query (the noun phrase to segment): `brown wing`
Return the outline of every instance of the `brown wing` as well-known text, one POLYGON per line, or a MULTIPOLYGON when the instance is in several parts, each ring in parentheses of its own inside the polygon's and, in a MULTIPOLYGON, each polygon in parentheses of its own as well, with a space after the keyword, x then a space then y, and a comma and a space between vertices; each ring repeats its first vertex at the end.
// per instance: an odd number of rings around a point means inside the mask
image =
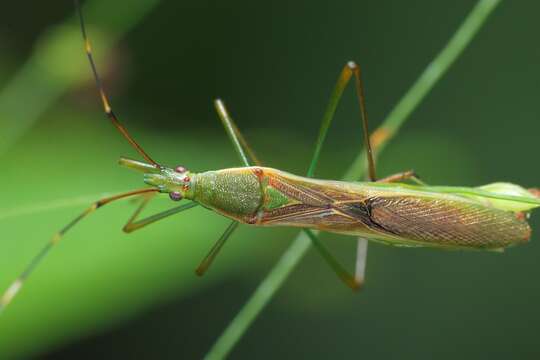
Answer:
POLYGON ((435 245, 482 248, 499 248, 517 243, 526 242, 530 236, 530 228, 526 222, 517 218, 516 214, 472 203, 458 201, 416 197, 381 197, 369 199, 366 203, 370 219, 378 226, 386 231, 412 240, 435 245))

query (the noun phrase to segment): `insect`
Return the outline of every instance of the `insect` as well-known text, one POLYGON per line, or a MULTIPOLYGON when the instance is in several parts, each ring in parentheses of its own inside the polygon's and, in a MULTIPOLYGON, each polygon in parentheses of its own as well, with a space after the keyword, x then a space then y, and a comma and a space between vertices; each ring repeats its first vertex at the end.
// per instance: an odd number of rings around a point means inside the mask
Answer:
POLYGON ((377 180, 374 158, 369 133, 360 68, 353 61, 346 64, 340 74, 323 118, 313 157, 305 177, 262 166, 231 117, 222 100, 215 100, 216 110, 244 167, 194 173, 183 166, 167 167, 155 161, 131 136, 112 110, 96 67, 79 3, 75 1, 80 21, 85 50, 94 76, 105 113, 110 121, 145 161, 121 158, 120 165, 142 173, 146 187, 98 200, 54 235, 0 298, 0 310, 4 309, 14 298, 30 275, 70 229, 87 216, 107 204, 130 197, 141 197, 141 203, 124 227, 124 231, 131 232, 162 219, 200 205, 231 219, 231 223, 197 268, 197 274, 204 274, 229 238, 241 223, 259 226, 287 226, 298 227, 305 231, 323 257, 340 278, 351 288, 360 288, 364 282, 368 240, 399 246, 420 246, 447 249, 467 249, 501 251, 507 247, 529 241, 531 231, 527 222, 528 212, 540 205, 539 191, 507 183, 495 183, 479 187, 450 187, 425 185, 411 170, 377 180), (354 82, 359 105, 368 164, 369 182, 347 182, 313 179, 325 138, 343 91, 352 79, 354 82), (322 244, 313 230, 358 236, 356 268, 354 273, 347 272, 322 244), (146 205, 159 193, 168 195, 172 201, 188 201, 165 211, 142 219, 138 218, 146 205))

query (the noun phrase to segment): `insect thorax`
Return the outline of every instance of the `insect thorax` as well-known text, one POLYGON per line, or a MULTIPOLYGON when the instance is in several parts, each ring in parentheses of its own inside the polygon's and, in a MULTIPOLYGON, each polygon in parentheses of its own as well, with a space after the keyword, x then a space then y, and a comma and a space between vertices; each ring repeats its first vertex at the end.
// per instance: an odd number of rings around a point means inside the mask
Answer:
POLYGON ((262 202, 262 195, 261 186, 259 180, 250 168, 232 168, 215 171, 210 171, 197 174, 193 200, 208 208, 212 209, 224 215, 247 223, 256 213, 262 202))

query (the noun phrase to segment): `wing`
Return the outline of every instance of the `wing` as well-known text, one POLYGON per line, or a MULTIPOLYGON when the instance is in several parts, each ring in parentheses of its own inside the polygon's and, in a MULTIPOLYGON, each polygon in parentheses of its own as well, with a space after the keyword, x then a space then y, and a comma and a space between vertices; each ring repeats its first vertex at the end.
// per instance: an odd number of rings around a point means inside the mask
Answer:
POLYGON ((437 246, 487 248, 499 248, 528 241, 531 231, 529 225, 513 213, 477 204, 452 200, 417 197, 379 197, 366 200, 365 204, 370 220, 378 227, 389 233, 412 240, 437 246))
POLYGON ((370 239, 405 245, 460 248, 495 249, 527 241, 530 236, 530 227, 517 213, 500 209, 464 198, 445 194, 438 196, 420 191, 388 191, 384 188, 362 184, 317 180, 297 177, 280 171, 267 169, 264 173, 268 176, 267 189, 265 193, 265 204, 275 204, 276 206, 264 205, 261 209, 258 225, 281 225, 313 228, 331 232, 362 236, 370 239), (279 193, 283 201, 272 200, 275 193, 279 193))

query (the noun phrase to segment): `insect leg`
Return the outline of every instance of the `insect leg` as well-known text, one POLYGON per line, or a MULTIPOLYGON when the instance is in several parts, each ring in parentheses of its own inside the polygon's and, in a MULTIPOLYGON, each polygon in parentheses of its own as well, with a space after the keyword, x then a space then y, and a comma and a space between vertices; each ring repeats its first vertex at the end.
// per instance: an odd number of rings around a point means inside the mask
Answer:
POLYGON ((409 170, 407 171, 391 175, 378 180, 376 181, 379 182, 389 183, 396 182, 401 182, 406 180, 410 180, 413 181, 419 185, 424 185, 422 186, 428 185, 422 181, 414 171, 415 170, 409 170))
POLYGON ((360 68, 355 62, 350 61, 344 67, 337 81, 324 114, 316 143, 315 150, 307 174, 308 177, 312 177, 314 173, 319 160, 321 150, 329 128, 334 116, 338 104, 344 90, 353 75, 355 79, 355 84, 358 101, 360 108, 364 140, 364 145, 367 151, 368 165, 368 173, 371 181, 376 181, 376 174, 369 134, 368 120, 365 103, 364 91, 360 68))
POLYGON ((357 257, 356 268, 356 273, 353 275, 346 270, 339 262, 326 248, 315 234, 310 229, 304 229, 304 231, 308 236, 320 254, 327 262, 340 279, 349 287, 354 290, 360 289, 364 282, 365 259, 367 252, 367 241, 363 239, 359 239, 358 248, 358 254, 362 253, 363 257, 359 256, 357 257), (364 241, 365 243, 362 248, 360 241, 364 241))
POLYGON ((65 226, 61 230, 54 234, 52 238, 32 260, 17 279, 14 281, 4 293, 0 299, 0 312, 6 308, 20 290, 26 280, 49 253, 54 246, 58 244, 68 230, 69 230, 85 217, 91 213, 105 205, 114 201, 128 197, 156 191, 158 190, 151 188, 144 188, 104 198, 95 202, 65 226))
MULTIPOLYGON (((260 166, 261 164, 229 114, 222 100, 217 99, 214 104, 220 118, 240 158, 245 166, 250 166, 252 163, 260 166), (244 147, 249 155, 249 158, 244 151, 244 147)), ((237 227, 238 222, 232 221, 229 226, 215 244, 196 270, 197 275, 203 275, 217 255, 226 241, 237 227)), ((320 242, 315 234, 310 231, 310 238, 316 242, 316 248, 320 251, 324 258, 328 260, 330 265, 345 282, 347 284, 353 288, 357 288, 360 285, 350 285, 355 283, 354 277, 350 276, 324 247, 320 242)), ((344 86, 340 91, 340 96, 344 86)), ((350 73, 347 78, 350 78, 350 73)), ((346 85, 347 79, 344 85, 346 85)))
POLYGON ((162 219, 197 206, 198 204, 194 202, 190 202, 153 215, 151 215, 145 218, 140 220, 136 220, 139 215, 143 209, 153 197, 145 197, 143 201, 136 211, 135 211, 126 224, 123 228, 123 232, 130 233, 140 229, 150 224, 162 219))
POLYGON ((365 280, 365 272, 367 256, 368 240, 359 237, 357 241, 357 252, 355 268, 355 279, 359 284, 363 284, 365 280))
MULTIPOLYGON (((213 102, 219 117, 227 133, 244 166, 256 165, 260 167, 261 163, 243 136, 230 115, 225 105, 221 99, 217 99, 213 102)), ((200 264, 196 270, 196 273, 200 276, 204 275, 204 274, 212 263, 227 240, 237 228, 239 224, 237 221, 233 220, 222 235, 213 246, 210 251, 200 264)))
MULTIPOLYGON (((345 65, 337 81, 324 114, 314 152, 307 174, 308 177, 312 177, 319 160, 321 150, 336 109, 344 90, 352 76, 354 76, 357 96, 360 109, 363 128, 364 142, 367 151, 368 165, 368 173, 370 181, 376 181, 376 174, 372 148, 371 148, 368 124, 368 120, 365 103, 364 91, 360 68, 357 64, 351 61, 345 65)), ((364 279, 365 268, 367 252, 367 240, 359 238, 357 246, 356 272, 354 276, 347 272, 343 266, 341 266, 334 256, 325 248, 315 234, 308 230, 305 230, 315 247, 336 273, 347 285, 353 289, 357 289, 362 286, 364 279)))
POLYGON ((79 17, 81 30, 84 43, 84 47, 90 64, 103 106, 104 112, 112 123, 122 135, 141 156, 148 162, 159 168, 159 164, 151 158, 131 136, 125 127, 121 124, 111 108, 110 103, 106 94, 100 77, 98 73, 92 53, 90 41, 87 34, 81 8, 78 0, 73 0, 79 17))
POLYGON ((225 231, 211 249, 205 258, 201 262, 195 271, 197 275, 201 276, 205 273, 212 263, 223 246, 227 240, 236 229, 239 225, 238 221, 232 221, 225 231))
POLYGON ((217 99, 214 101, 214 105, 221 121, 224 126, 227 133, 231 141, 241 160, 245 166, 258 165, 260 167, 261 163, 257 157, 252 149, 247 142, 234 122, 221 99, 217 99), (249 156, 249 158, 244 151, 245 148, 249 156))
MULTIPOLYGON (((123 228, 124 231, 128 233, 138 230, 145 226, 175 214, 194 207, 199 204, 192 202, 158 213, 137 221, 136 219, 144 208, 154 196, 145 196, 142 202, 123 228)), ((214 245, 210 251, 197 268, 196 271, 197 275, 202 276, 209 267, 227 240, 237 227, 239 225, 238 221, 232 221, 231 223, 222 235, 214 245)))

